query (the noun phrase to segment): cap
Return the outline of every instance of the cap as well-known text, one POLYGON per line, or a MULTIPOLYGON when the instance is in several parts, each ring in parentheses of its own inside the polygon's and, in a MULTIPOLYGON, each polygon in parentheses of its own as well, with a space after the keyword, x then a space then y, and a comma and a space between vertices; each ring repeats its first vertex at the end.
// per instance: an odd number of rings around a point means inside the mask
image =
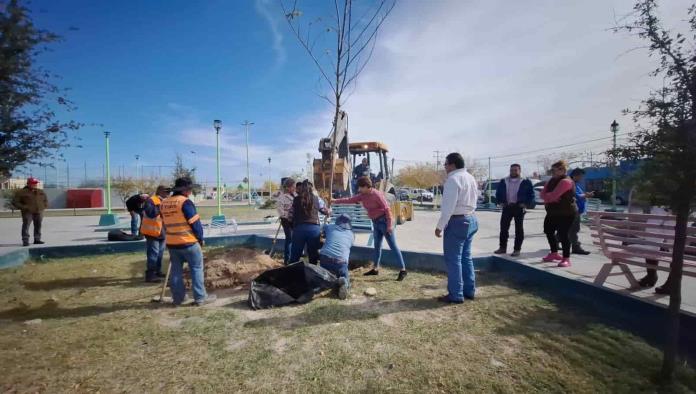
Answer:
POLYGON ((27 180, 27 184, 30 185, 35 185, 39 183, 39 180, 33 177, 29 177, 27 180))
POLYGON ((343 228, 347 230, 352 230, 352 226, 351 222, 352 220, 350 216, 346 214, 342 214, 336 218, 335 223, 338 226, 343 228))
POLYGON ((161 185, 159 185, 156 190, 156 194, 165 193, 169 193, 171 192, 171 188, 167 186, 161 185))

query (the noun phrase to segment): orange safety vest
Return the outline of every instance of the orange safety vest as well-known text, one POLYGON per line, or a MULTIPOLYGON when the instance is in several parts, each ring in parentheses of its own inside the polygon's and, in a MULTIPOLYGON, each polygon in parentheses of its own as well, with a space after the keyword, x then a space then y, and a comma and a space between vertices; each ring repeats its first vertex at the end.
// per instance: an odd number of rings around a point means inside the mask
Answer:
POLYGON ((150 218, 145 214, 142 219, 140 233, 146 236, 153 237, 160 237, 163 227, 162 220, 161 216, 159 212, 159 207, 162 201, 162 199, 158 196, 154 196, 150 198, 158 211, 156 218, 150 218))
POLYGON ((200 219, 198 214, 194 215, 191 219, 187 220, 184 215, 182 209, 183 205, 188 199, 182 195, 177 195, 165 199, 161 202, 160 209, 166 235, 166 244, 174 246, 192 244, 199 242, 192 230, 191 225, 200 219))

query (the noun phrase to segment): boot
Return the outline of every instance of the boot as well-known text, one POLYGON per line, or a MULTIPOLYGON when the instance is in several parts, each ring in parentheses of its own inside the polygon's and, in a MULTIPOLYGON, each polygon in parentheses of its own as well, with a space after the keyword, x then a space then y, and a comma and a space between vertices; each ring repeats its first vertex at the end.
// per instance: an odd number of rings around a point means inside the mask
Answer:
POLYGON ((159 271, 155 273, 158 278, 165 278, 166 276, 166 274, 160 271, 159 271))
POLYGON ((658 279, 656 272, 648 272, 648 273, 645 277, 641 278, 638 282, 640 287, 645 288, 649 288, 654 287, 658 279))
POLYGON ((667 280, 663 285, 655 288, 655 290, 654 290, 656 294, 666 295, 670 295, 671 291, 671 284, 667 280))
POLYGON ((379 271, 373 268, 369 271, 363 274, 363 276, 371 276, 378 275, 379 273, 379 271))
POLYGON ((349 289, 348 284, 345 278, 344 277, 340 277, 339 279, 338 277, 338 286, 339 284, 338 291, 338 298, 342 300, 348 299, 347 298, 349 293, 349 289))
POLYGON ((46 243, 40 240, 36 240, 35 239, 34 244, 41 245, 41 244, 45 244, 46 243))
POLYGON ((506 248, 501 246, 501 247, 493 252, 495 254, 506 254, 506 248))
POLYGON ((405 270, 401 270, 398 275, 398 276, 396 280, 399 281, 403 281, 403 280, 407 275, 407 271, 405 270))
POLYGON ((572 254, 585 255, 589 255, 590 253, 590 252, 585 250, 579 245, 573 245, 571 251, 572 254))
POLYGON ((156 272, 153 270, 147 270, 145 273, 145 282, 148 283, 160 283, 161 279, 157 277, 156 272))

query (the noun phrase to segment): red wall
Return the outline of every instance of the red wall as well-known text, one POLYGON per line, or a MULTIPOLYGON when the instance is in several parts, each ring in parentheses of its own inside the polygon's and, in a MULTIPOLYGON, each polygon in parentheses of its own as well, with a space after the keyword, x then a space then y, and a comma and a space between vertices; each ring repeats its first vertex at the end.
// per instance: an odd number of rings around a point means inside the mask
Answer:
POLYGON ((103 194, 102 189, 69 189, 67 192, 66 208, 96 208, 103 207, 103 194))

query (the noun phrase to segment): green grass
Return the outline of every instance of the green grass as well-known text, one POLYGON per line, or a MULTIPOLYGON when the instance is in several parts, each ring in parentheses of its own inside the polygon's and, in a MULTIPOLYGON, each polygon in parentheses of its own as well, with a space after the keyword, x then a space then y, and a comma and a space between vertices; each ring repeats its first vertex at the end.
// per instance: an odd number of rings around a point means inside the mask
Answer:
MULTIPOLYGON (((239 221, 251 221, 260 220, 269 215, 276 215, 275 209, 258 209, 245 205, 236 205, 232 206, 223 207, 223 214, 229 218, 234 218, 239 221)), ((106 213, 106 210, 48 210, 43 214, 47 217, 82 216, 98 216, 106 213)), ((217 206, 202 206, 198 205, 197 209, 203 220, 209 220, 212 216, 217 214, 217 206)), ((0 218, 21 217, 20 211, 1 211, 0 218)), ((127 211, 123 209, 113 209, 112 212, 119 215, 128 215, 127 211)))
MULTIPOLYGON (((0 383, 1 391, 202 392, 481 392, 654 392, 660 390, 652 380, 660 368, 661 352, 631 334, 604 326, 583 312, 557 304, 505 281, 505 277, 488 273, 479 274, 479 299, 460 305, 444 305, 432 300, 444 290, 444 276, 412 272, 403 283, 395 282, 394 270, 367 279, 354 272, 352 299, 341 301, 327 296, 305 305, 258 311, 247 310, 245 292, 217 292, 223 299, 216 306, 175 308, 149 302, 159 287, 141 283, 145 257, 137 253, 47 261, 0 271, 0 383), (377 297, 367 298, 362 295, 367 286, 377 288, 377 297), (40 324, 23 324, 31 319, 42 319, 40 324)), ((696 372, 682 365, 671 392, 696 391, 696 372)))

